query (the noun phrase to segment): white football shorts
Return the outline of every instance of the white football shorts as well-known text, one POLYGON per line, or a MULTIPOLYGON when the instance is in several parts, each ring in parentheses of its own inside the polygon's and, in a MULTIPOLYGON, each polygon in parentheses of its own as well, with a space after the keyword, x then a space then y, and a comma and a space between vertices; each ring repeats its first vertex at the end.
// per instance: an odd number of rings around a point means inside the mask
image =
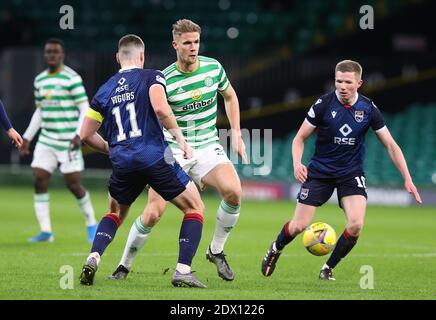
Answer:
POLYGON ((60 151, 45 145, 38 142, 36 145, 33 155, 33 159, 31 165, 32 168, 40 168, 51 173, 55 171, 59 164, 60 164, 59 168, 62 174, 66 174, 75 172, 79 172, 84 170, 84 161, 80 147, 78 150, 64 150, 60 151))
POLYGON ((183 151, 178 148, 172 149, 173 155, 176 160, 180 165, 183 169, 200 188, 202 190, 204 190, 204 185, 202 182, 202 178, 207 175, 210 171, 220 164, 231 163, 225 152, 223 148, 220 144, 216 143, 205 147, 200 149, 193 149, 193 157, 190 159, 185 159, 183 151))

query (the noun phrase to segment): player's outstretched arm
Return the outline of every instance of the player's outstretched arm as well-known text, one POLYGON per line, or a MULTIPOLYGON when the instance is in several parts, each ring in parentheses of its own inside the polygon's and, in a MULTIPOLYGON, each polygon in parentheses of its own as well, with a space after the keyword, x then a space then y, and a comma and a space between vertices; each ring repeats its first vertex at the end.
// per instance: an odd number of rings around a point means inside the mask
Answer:
POLYGON ((316 128, 308 124, 307 120, 305 120, 300 127, 299 131, 297 133, 292 142, 292 152, 294 171, 294 176, 299 182, 304 183, 307 178, 307 169, 305 165, 300 162, 302 158, 304 150, 304 142, 314 131, 316 128))
POLYGON ((97 132, 101 125, 100 122, 90 117, 86 116, 83 122, 80 132, 80 136, 81 140, 92 148, 97 151, 105 154, 109 154, 109 149, 108 142, 103 139, 97 132))
POLYGON ((387 128, 383 129, 376 132, 378 138, 385 147, 390 157, 397 168, 401 174, 404 180, 404 184, 405 188, 409 193, 413 194, 417 203, 422 203, 421 197, 414 184, 411 176, 408 169, 407 164, 401 149, 395 141, 387 128))
POLYGON ((149 90, 149 95, 151 104, 155 113, 165 129, 166 129, 174 136, 180 147, 185 153, 185 158, 189 159, 192 158, 192 149, 186 142, 184 138, 181 130, 177 123, 177 122, 170 106, 168 105, 165 91, 162 85, 157 84, 153 84, 149 90))
POLYGON ((243 163, 248 164, 248 157, 247 157, 245 144, 242 138, 240 126, 240 111, 239 102, 236 93, 231 85, 224 91, 220 92, 224 100, 225 108, 227 117, 228 117, 231 129, 231 143, 233 151, 237 154, 242 158, 243 163))

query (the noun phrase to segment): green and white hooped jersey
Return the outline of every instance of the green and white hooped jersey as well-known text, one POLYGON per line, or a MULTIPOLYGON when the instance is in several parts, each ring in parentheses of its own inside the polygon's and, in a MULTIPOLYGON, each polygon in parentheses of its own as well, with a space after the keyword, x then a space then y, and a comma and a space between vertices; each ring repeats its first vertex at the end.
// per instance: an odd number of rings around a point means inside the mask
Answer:
POLYGON ((81 110, 87 109, 89 105, 87 96, 80 75, 67 66, 63 66, 62 70, 52 75, 46 70, 39 74, 34 81, 34 88, 35 104, 37 108, 41 108, 41 132, 38 139, 38 142, 58 150, 67 150, 78 129, 79 121, 81 110))
MULTIPOLYGON (((219 141, 218 132, 216 128, 217 110, 217 91, 223 92, 229 87, 230 83, 222 66, 216 59, 199 56, 199 67, 194 71, 190 73, 185 73, 179 70, 175 62, 162 71, 166 79, 167 100, 173 111, 179 126, 182 130, 185 139, 192 148, 202 148, 219 141)), ((165 137, 171 147, 178 147, 176 141, 168 131, 164 130, 165 137)))

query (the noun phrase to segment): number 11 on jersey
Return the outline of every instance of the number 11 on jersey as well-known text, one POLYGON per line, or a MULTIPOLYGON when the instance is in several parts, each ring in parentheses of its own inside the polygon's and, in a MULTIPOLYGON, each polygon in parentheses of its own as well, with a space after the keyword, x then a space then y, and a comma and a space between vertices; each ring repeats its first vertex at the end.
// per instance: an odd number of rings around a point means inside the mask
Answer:
MULTIPOLYGON (((126 109, 129 113, 129 118, 131 127, 131 131, 129 133, 129 138, 133 138, 138 137, 142 135, 142 131, 138 127, 134 102, 131 102, 126 105, 126 109)), ((119 106, 113 108, 112 113, 115 117, 116 122, 119 132, 117 136, 117 142, 123 141, 127 139, 126 132, 125 134, 124 129, 122 125, 121 117, 120 108, 119 106)))
POLYGON ((355 177, 355 178, 357 182, 358 187, 361 188, 365 188, 366 190, 365 177, 363 176, 359 177, 355 177))

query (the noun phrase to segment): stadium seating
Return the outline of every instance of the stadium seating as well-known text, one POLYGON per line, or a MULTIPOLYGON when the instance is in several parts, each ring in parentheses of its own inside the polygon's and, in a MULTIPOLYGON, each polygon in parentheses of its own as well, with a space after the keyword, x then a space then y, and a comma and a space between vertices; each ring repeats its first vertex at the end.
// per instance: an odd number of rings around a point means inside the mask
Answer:
MULTIPOLYGON (((183 1, 165 0, 142 1, 138 0, 127 3, 116 1, 77 1, 72 4, 75 14, 75 29, 66 31, 59 28, 59 4, 51 1, 16 0, 8 3, 0 2, 0 10, 10 10, 16 19, 25 19, 31 22, 32 29, 25 32, 31 33, 31 41, 38 45, 46 39, 53 36, 62 37, 70 48, 92 47, 97 50, 113 49, 113 45, 124 33, 137 33, 152 43, 154 51, 167 50, 171 23, 184 17, 197 21, 203 28, 203 43, 207 52, 218 54, 251 54, 260 50, 266 50, 285 44, 297 53, 303 52, 318 44, 322 43, 322 39, 332 38, 345 32, 354 31, 344 20, 356 18, 359 8, 354 2, 343 0, 311 0, 294 2, 253 0, 253 1, 230 0, 226 1, 205 1, 199 0, 183 1), (226 33, 231 26, 239 30, 238 41, 230 41, 226 33), (91 37, 83 37, 83 32, 91 37)), ((377 12, 393 13, 405 3, 405 1, 380 1, 370 0, 365 4, 377 6, 377 12)))

